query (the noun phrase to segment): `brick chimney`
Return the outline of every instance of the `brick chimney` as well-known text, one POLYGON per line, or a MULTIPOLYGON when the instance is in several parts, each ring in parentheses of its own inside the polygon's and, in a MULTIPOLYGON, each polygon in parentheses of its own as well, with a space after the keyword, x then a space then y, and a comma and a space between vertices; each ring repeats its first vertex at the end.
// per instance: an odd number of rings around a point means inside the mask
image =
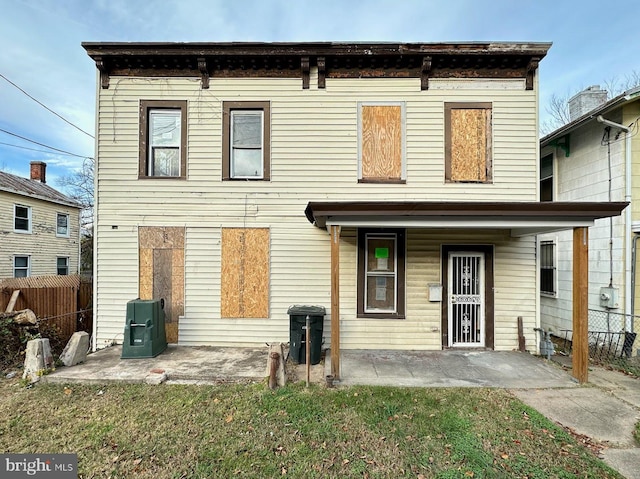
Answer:
POLYGON ((30 164, 30 179, 33 180, 38 181, 44 184, 46 183, 46 163, 41 161, 32 161, 30 164))

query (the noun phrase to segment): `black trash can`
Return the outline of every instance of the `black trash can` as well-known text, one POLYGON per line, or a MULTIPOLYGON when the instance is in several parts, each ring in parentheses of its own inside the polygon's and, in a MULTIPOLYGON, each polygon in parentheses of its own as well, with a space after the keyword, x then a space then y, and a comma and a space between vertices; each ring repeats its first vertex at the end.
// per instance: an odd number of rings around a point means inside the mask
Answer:
POLYGON ((293 305, 289 307, 288 312, 290 319, 290 339, 289 354, 292 359, 299 364, 306 364, 306 353, 307 339, 306 322, 308 316, 309 318, 310 326, 309 336, 311 341, 310 356, 310 362, 314 365, 319 363, 321 359, 323 328, 324 318, 326 311, 323 306, 299 305, 293 305))

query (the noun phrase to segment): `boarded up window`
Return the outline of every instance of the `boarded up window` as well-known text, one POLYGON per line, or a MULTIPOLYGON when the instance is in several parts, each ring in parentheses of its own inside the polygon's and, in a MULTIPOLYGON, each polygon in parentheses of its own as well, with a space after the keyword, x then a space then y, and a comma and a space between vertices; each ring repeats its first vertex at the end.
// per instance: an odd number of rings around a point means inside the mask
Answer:
POLYGON ((221 317, 226 318, 267 318, 269 313, 269 256, 270 242, 269 229, 263 228, 222 228, 221 292, 221 317))
POLYGON ((184 257, 185 229, 181 227, 138 227, 139 241, 139 299, 164 299, 165 326, 168 343, 177 343, 179 318, 184 315, 184 257))
POLYGON ((359 180, 367 181, 398 181, 403 179, 403 144, 404 140, 403 127, 403 104, 395 105, 361 105, 360 113, 361 129, 360 162, 361 171, 359 180))
POLYGON ((492 109, 490 103, 445 103, 445 112, 446 180, 454 182, 490 182, 492 178, 492 153, 491 138, 492 109))

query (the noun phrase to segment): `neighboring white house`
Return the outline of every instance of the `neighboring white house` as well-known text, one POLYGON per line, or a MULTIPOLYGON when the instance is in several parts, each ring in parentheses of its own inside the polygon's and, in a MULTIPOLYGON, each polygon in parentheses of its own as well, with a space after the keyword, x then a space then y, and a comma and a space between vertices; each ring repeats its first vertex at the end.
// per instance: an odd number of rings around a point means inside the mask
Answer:
POLYGON ((79 216, 81 208, 79 204, 46 184, 46 164, 42 162, 31 162, 30 178, 25 178, 0 171, 0 279, 16 277, 77 274, 79 270, 80 234, 79 216))
MULTIPOLYGON (((633 88, 608 101, 607 92, 593 85, 570 99, 571 122, 540 139, 541 177, 541 201, 625 201, 631 203, 622 216, 597 220, 589 232, 589 288, 588 303, 590 319, 589 329, 593 331, 639 331, 640 322, 631 318, 639 312, 638 264, 636 251, 637 239, 640 235, 640 139, 638 122, 640 118, 640 87, 633 88)), ((553 234, 538 236, 541 256, 541 310, 543 327, 562 337, 572 329, 572 238, 570 232, 558 232, 553 234)))
POLYGON ((540 304, 536 234, 568 228, 587 229, 596 218, 618 215, 624 205, 617 203, 539 203, 537 66, 551 45, 547 43, 322 43, 83 43, 99 71, 97 123, 94 349, 122 341, 127 301, 137 298, 164 298, 169 341, 184 345, 254 346, 289 339, 288 306, 295 304, 323 305, 328 309, 323 332, 332 354, 332 367, 339 368, 339 348, 434 350, 459 347, 510 350, 518 347, 518 316, 522 321, 527 350, 536 351, 540 304))

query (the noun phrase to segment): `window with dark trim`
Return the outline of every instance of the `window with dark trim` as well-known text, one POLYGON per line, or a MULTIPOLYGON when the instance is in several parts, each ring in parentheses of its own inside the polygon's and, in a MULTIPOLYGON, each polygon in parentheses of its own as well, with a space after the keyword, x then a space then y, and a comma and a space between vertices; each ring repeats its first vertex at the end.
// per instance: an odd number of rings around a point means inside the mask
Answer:
POLYGON ((14 278, 29 277, 30 275, 30 257, 25 255, 26 256, 14 256, 14 278))
POLYGON ((186 178, 187 106, 187 101, 169 100, 140 100, 139 160, 139 178, 186 178))
POLYGON ((68 275, 69 273, 69 257, 57 257, 57 275, 68 275))
POLYGON ((224 101, 223 106, 223 127, 222 150, 223 163, 222 168, 223 180, 270 180, 270 101, 248 101, 242 102, 224 101))
POLYGON ((31 233, 31 207, 27 206, 20 205, 14 204, 14 231, 22 233, 31 233))
POLYGON ((556 293, 555 288, 555 270, 556 272, 555 263, 555 243, 552 241, 541 241, 540 246, 540 290, 542 294, 555 296, 556 293))
POLYGON ((480 102, 476 103, 445 103, 445 178, 447 182, 491 183, 492 179, 492 104, 487 102, 480 102))
POLYGON ((363 318, 378 318, 405 319, 405 231, 400 229, 359 229, 358 234, 358 268, 357 291, 357 316, 363 318))
POLYGON ((405 161, 405 135, 404 131, 405 119, 405 104, 401 102, 388 103, 358 103, 359 136, 358 181, 362 183, 368 182, 385 183, 404 183, 406 166, 405 161))
POLYGON ((540 164, 540 202, 546 202, 553 201, 553 153, 542 157, 540 164))

